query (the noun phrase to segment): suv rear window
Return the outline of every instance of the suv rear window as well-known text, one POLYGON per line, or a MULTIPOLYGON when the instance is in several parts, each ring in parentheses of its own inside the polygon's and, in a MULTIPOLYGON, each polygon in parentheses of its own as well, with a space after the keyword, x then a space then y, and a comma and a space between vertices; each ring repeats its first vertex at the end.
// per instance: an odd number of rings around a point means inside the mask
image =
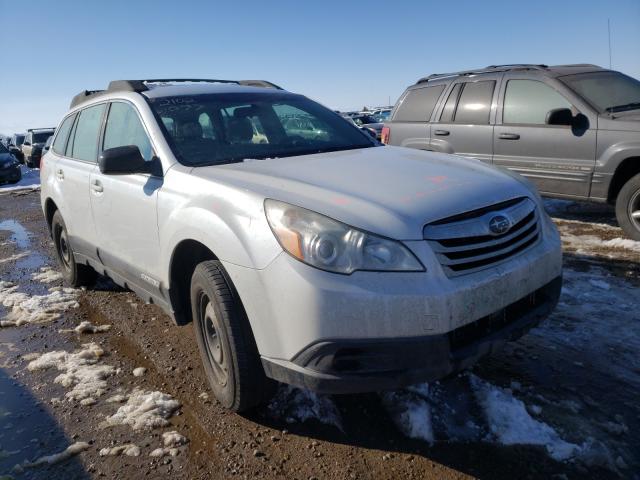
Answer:
POLYGON ((93 162, 97 162, 98 144, 98 137, 105 108, 105 103, 87 108, 81 111, 75 130, 71 156, 76 159, 93 162))
POLYGON ((471 82, 465 83, 456 110, 454 117, 454 123, 471 124, 488 124, 491 105, 495 85, 495 81, 480 81, 478 82, 471 82))
POLYGON ((398 107, 394 116, 393 120, 403 122, 428 122, 439 97, 444 89, 445 85, 438 85, 436 86, 428 87, 411 90, 408 92, 398 107))

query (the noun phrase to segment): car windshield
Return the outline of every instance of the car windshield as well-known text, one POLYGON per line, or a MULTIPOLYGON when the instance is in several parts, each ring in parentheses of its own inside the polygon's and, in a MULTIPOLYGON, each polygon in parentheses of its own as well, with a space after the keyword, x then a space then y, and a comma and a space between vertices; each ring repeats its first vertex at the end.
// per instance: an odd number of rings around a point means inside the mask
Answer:
POLYGON ((33 143, 45 143, 47 139, 51 136, 53 132, 49 131, 45 131, 47 132, 34 132, 33 135, 33 143))
POLYGON ((19 146, 23 144, 25 136, 23 135, 17 135, 14 137, 15 141, 14 145, 17 146, 19 146))
POLYGON ((617 112, 629 110, 640 109, 640 81, 619 72, 605 71, 576 74, 559 77, 566 85, 586 100, 600 112, 617 112))
POLYGON ((148 102, 166 129, 172 149, 181 163, 194 166, 217 165, 241 161, 245 159, 261 159, 292 156, 377 146, 368 135, 344 121, 332 111, 302 96, 284 93, 235 93, 149 98, 148 102))

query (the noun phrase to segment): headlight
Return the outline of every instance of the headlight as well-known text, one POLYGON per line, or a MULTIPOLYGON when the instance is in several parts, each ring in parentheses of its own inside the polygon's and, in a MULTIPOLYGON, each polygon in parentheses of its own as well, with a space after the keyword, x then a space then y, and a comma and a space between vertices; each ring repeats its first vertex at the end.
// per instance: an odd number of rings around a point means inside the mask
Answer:
POLYGON ((283 249, 299 260, 317 268, 335 273, 350 274, 357 270, 380 271, 425 271, 424 267, 411 251, 401 243, 359 230, 325 216, 306 209, 267 198, 264 205, 267 219, 272 230, 283 249))

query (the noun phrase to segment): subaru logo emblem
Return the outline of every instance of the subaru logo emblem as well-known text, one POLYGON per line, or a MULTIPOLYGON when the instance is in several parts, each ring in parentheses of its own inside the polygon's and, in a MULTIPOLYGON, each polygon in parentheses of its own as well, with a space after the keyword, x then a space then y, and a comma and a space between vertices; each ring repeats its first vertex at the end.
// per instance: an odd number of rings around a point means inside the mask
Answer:
POLYGON ((511 222, 506 216, 502 215, 496 215, 490 219, 489 224, 489 229, 493 235, 498 235, 503 234, 507 232, 511 227, 511 222))

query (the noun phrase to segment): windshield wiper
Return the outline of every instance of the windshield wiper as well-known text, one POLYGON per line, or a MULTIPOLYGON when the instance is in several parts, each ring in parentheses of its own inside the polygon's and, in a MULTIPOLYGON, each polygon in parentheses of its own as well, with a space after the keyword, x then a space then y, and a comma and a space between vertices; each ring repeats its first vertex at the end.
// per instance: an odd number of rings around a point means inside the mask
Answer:
POLYGON ((628 110, 639 109, 640 107, 640 102, 631 102, 631 103, 620 105, 610 107, 606 108, 606 111, 610 113, 618 112, 628 110))

